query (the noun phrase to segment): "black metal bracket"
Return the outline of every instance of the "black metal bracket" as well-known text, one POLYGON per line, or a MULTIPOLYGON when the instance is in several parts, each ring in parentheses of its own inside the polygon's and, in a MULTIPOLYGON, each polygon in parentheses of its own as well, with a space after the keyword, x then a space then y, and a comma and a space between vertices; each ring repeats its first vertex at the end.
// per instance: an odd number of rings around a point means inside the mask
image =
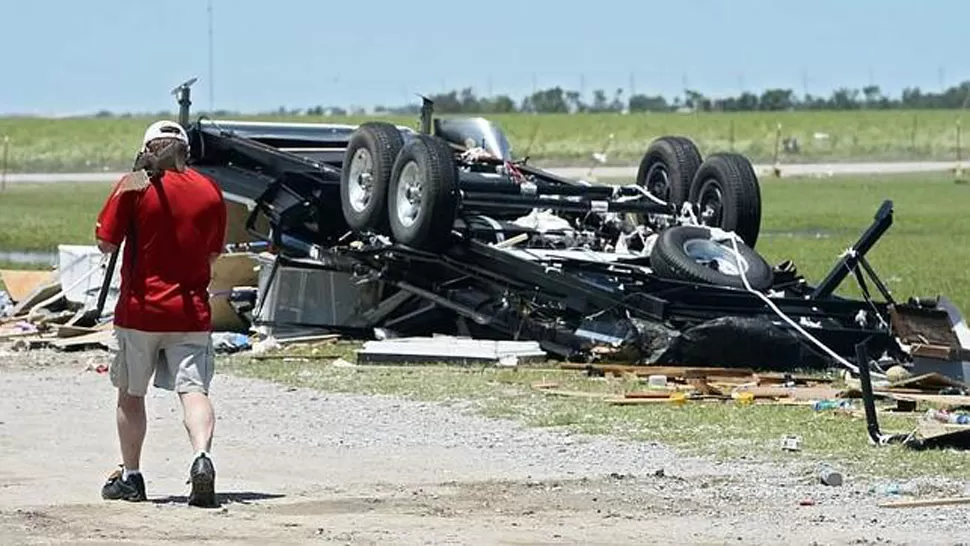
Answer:
POLYGON ((433 101, 425 96, 421 96, 422 100, 422 106, 421 106, 419 122, 420 123, 419 130, 421 134, 431 134, 433 111, 433 101))
POLYGON ((180 107, 179 114, 179 124, 184 128, 188 128, 191 102, 190 98, 191 94, 191 86, 197 81, 197 77, 193 77, 172 90, 172 94, 177 97, 177 101, 180 107))
MULTIPOLYGON (((816 287, 811 296, 812 300, 830 297, 845 278, 888 229, 891 225, 893 220, 893 204, 892 200, 886 200, 882 204, 874 217, 874 221, 858 240, 838 262, 823 281, 816 287)), ((872 267, 865 266, 869 272, 872 267)))

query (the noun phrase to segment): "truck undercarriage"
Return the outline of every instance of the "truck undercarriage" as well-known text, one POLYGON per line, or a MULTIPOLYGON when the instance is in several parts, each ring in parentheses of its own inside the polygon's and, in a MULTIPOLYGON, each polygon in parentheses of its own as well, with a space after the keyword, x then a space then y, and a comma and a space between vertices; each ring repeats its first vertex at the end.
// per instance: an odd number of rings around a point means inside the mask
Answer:
POLYGON ((806 281, 791 262, 770 266, 754 250, 760 227, 760 189, 750 162, 735 154, 714 154, 702 159, 690 141, 680 136, 657 139, 645 155, 635 184, 612 186, 565 179, 512 158, 503 134, 484 119, 433 120, 426 101, 418 131, 374 121, 359 125, 256 123, 188 119, 189 90, 180 87, 181 122, 191 136, 190 166, 217 181, 229 200, 249 207, 246 231, 269 245, 274 256, 270 284, 280 267, 327 271, 368 288, 369 302, 337 323, 290 324, 261 320, 259 294, 237 294, 235 305, 255 325, 310 327, 354 336, 455 334, 481 338, 538 341, 547 353, 573 361, 613 360, 643 364, 740 366, 779 370, 829 367, 834 363, 857 371, 856 345, 866 340, 871 354, 905 362, 912 357, 912 340, 920 337, 959 352, 946 311, 931 300, 895 301, 864 256, 893 223, 892 201, 885 201, 852 248, 837 260, 828 276, 815 286, 806 281), (835 293, 850 274, 858 282, 864 297, 850 300, 835 293))

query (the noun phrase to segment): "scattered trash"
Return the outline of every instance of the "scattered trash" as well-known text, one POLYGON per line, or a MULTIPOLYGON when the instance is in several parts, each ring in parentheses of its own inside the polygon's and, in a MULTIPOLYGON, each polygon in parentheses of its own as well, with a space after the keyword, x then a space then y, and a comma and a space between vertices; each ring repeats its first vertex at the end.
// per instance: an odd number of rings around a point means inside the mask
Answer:
POLYGON ((0 290, 0 318, 12 316, 12 312, 14 307, 14 303, 9 294, 5 291, 0 290))
POLYGON ((746 391, 740 391, 736 392, 732 392, 732 398, 737 401, 738 405, 749 405, 753 403, 755 398, 754 393, 746 391))
POLYGON ((906 483, 902 484, 894 482, 871 487, 869 492, 881 496, 917 496, 919 492, 919 488, 917 484, 913 483, 906 483))
POLYGON ((802 506, 815 506, 816 504, 815 500, 811 498, 804 498, 799 501, 799 505, 802 506))
POLYGON ((834 410, 838 409, 845 410, 849 410, 853 409, 853 403, 849 400, 819 400, 812 405, 814 411, 834 410))
POLYGON ((955 413, 940 409, 928 409, 924 416, 928 421, 935 421, 943 423, 963 425, 970 425, 970 415, 962 413, 955 413))
POLYGON ((263 355, 281 348, 283 346, 272 336, 270 336, 253 344, 251 353, 254 355, 263 355))
POLYGON ((781 449, 785 451, 789 451, 796 452, 801 450, 801 437, 794 435, 788 435, 783 437, 781 441, 781 449))
POLYGON ((894 383, 908 379, 912 375, 907 369, 902 366, 894 365, 888 369, 886 374, 887 378, 890 382, 894 383))
POLYGON ((950 498, 924 499, 890 501, 879 503, 878 506, 882 508, 899 508, 922 507, 931 507, 953 505, 961 505, 970 504, 970 497, 952 497, 950 498))
POLYGON ((231 332, 215 332, 211 335, 214 348, 217 352, 230 354, 245 350, 251 347, 249 337, 243 334, 231 332))
POLYGON ((824 485, 833 486, 841 486, 843 483, 843 477, 841 473, 828 464, 824 463, 819 466, 818 474, 820 482, 824 485))
POLYGON ((92 371, 99 374, 106 374, 109 370, 109 365, 102 362, 90 361, 86 366, 84 371, 92 371))
POLYGON ((356 368, 356 365, 342 358, 339 358, 335 360, 330 364, 334 367, 343 368, 356 368))

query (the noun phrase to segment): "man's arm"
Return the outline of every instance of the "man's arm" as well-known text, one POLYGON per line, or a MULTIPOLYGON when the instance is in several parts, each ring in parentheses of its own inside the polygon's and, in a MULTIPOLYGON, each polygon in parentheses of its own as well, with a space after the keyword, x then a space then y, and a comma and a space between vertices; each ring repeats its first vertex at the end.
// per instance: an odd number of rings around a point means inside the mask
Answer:
POLYGON ((114 187, 98 215, 95 228, 95 236, 99 250, 103 253, 108 254, 115 252, 123 241, 134 211, 134 203, 138 192, 129 187, 129 175, 125 175, 114 187))
POLYGON ((227 226, 227 208, 220 188, 213 183, 213 185, 219 197, 218 202, 215 208, 213 232, 209 248, 209 255, 210 267, 215 262, 224 251, 225 245, 227 226))

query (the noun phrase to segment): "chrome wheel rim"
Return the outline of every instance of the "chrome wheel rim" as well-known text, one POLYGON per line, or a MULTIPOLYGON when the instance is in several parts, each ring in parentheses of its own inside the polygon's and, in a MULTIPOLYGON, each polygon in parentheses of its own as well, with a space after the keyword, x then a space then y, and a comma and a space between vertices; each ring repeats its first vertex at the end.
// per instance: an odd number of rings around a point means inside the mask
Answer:
POLYGON ((369 150, 362 148, 357 150, 352 159, 349 168, 349 175, 348 188, 349 200, 351 207, 354 211, 359 213, 364 211, 369 205, 373 197, 373 160, 369 150))
POLYGON ((418 164, 411 160, 402 169, 399 178, 396 199, 397 219, 402 226, 409 227, 415 223, 421 211, 423 182, 421 178, 418 164))
POLYGON ((715 270, 723 274, 731 276, 740 276, 742 272, 747 273, 750 266, 742 255, 736 256, 732 247, 726 246, 707 239, 693 239, 684 243, 683 248, 688 257, 697 263, 715 270))

